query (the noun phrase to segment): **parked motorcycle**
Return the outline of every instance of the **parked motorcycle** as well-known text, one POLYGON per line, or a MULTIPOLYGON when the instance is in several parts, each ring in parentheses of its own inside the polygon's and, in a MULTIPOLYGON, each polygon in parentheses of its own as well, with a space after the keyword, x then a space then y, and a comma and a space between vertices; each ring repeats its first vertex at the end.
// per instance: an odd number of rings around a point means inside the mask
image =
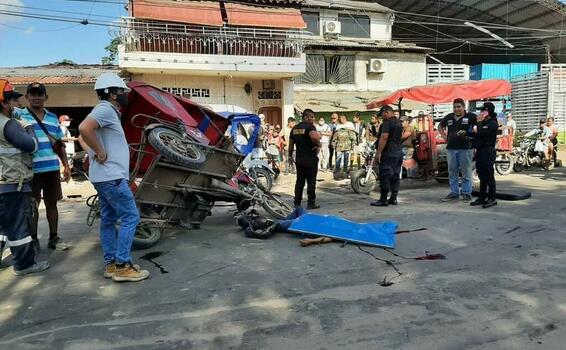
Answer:
POLYGON ((364 166, 360 169, 354 172, 350 176, 351 182, 351 186, 354 191, 359 194, 369 194, 377 188, 378 184, 378 167, 374 164, 375 148, 373 144, 366 144, 362 150, 362 156, 365 161, 364 166))
POLYGON ((516 172, 520 172, 529 167, 539 167, 544 168, 547 170, 552 170, 555 165, 557 147, 555 147, 549 161, 545 161, 543 152, 535 151, 538 138, 534 137, 525 137, 519 142, 519 146, 514 147, 513 153, 514 161, 513 170, 516 172))
POLYGON ((244 160, 242 164, 244 168, 260 187, 267 192, 271 191, 273 184, 277 178, 279 174, 279 168, 274 168, 269 164, 267 160, 263 159, 258 159, 252 158, 252 154, 248 154, 244 160))

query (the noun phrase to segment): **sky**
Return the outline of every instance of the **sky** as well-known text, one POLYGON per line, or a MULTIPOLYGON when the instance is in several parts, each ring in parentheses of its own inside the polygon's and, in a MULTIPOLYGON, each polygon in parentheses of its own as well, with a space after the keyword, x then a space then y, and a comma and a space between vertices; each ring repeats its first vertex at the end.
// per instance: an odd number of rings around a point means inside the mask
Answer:
POLYGON ((125 0, 0 0, 0 67, 36 66, 60 61, 64 59, 70 59, 76 63, 87 64, 95 64, 100 63, 102 57, 107 55, 104 49, 111 40, 111 28, 107 26, 84 25, 76 23, 54 21, 1 14, 8 12, 17 12, 21 14, 38 14, 44 17, 62 16, 71 18, 79 21, 83 19, 107 23, 118 20, 122 16, 127 14, 124 8, 125 0), (64 13, 60 11, 74 12, 64 13), (119 2, 124 4, 115 4, 119 2))

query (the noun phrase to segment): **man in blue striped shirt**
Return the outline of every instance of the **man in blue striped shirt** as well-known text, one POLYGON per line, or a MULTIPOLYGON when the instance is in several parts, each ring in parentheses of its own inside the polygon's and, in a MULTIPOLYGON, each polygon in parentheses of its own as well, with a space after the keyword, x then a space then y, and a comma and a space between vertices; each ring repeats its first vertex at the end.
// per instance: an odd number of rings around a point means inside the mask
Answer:
POLYGON ((34 177, 32 181, 32 193, 35 200, 31 235, 34 249, 39 252, 38 229, 39 212, 38 207, 43 198, 49 227, 48 249, 66 250, 69 246, 60 240, 58 233, 58 215, 57 202, 63 198, 62 193, 60 175, 60 159, 64 169, 64 181, 70 181, 70 168, 64 151, 58 155, 53 149, 53 144, 64 137, 57 116, 43 107, 48 98, 45 86, 40 83, 32 83, 27 87, 26 96, 29 106, 20 112, 21 119, 33 125, 35 133, 39 142, 38 151, 33 154, 33 167, 34 177))

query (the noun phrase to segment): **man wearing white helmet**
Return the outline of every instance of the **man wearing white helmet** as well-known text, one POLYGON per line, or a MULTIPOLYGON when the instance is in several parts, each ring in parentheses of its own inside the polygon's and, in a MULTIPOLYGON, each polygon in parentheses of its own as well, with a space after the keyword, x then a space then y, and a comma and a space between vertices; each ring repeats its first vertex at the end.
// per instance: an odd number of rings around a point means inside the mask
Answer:
POLYGON ((143 280, 149 277, 149 272, 145 270, 140 270, 139 266, 133 264, 130 253, 133 239, 139 219, 139 213, 132 192, 128 185, 129 171, 129 149, 120 121, 121 116, 120 109, 126 107, 128 102, 127 86, 117 74, 111 73, 104 73, 96 80, 95 89, 100 102, 80 125, 79 130, 82 138, 89 147, 89 157, 93 160, 89 169, 89 176, 98 194, 101 214, 100 235, 105 265, 104 278, 111 278, 116 282, 134 282, 143 280), (116 231, 116 225, 120 221, 120 227, 116 231))

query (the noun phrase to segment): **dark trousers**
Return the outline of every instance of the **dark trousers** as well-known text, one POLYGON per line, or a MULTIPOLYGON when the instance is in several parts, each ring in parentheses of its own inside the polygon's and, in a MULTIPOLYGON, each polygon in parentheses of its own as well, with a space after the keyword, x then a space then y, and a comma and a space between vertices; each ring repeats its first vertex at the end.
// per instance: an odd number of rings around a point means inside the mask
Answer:
POLYGON ((494 171, 494 165, 496 157, 496 151, 494 147, 482 147, 476 151, 476 168, 478 176, 480 180, 480 200, 491 199, 495 199, 496 193, 496 185, 494 171))
POLYGON ((22 270, 27 268, 34 264, 34 252, 31 243, 30 228, 32 213, 32 208, 31 193, 15 192, 0 194, 0 242, 5 243, 9 246, 13 256, 15 270, 22 270))
POLYGON ((333 169, 332 164, 333 166, 333 161, 335 154, 335 150, 333 146, 331 145, 329 145, 329 152, 328 165, 328 169, 333 169))
POLYGON ((379 165, 379 177, 381 193, 386 194, 389 192, 393 193, 397 193, 399 191, 400 181, 400 173, 403 161, 403 156, 402 155, 395 157, 383 157, 379 165))
POLYGON ((318 157, 314 157, 310 159, 305 159, 297 158, 296 163, 297 179, 296 177, 295 191, 294 204, 298 206, 301 204, 302 199, 303 195, 303 192, 306 182, 307 186, 308 204, 315 204, 316 196, 315 192, 316 184, 316 180, 318 169, 318 157))

